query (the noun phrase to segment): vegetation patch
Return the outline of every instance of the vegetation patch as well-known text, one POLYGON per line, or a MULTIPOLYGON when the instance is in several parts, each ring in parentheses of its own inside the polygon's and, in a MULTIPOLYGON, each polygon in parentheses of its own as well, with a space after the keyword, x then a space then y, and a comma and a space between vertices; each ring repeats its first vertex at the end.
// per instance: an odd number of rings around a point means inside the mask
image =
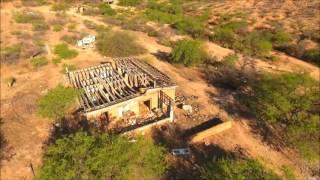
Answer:
POLYGON ((56 32, 62 31, 63 30, 63 26, 58 24, 54 25, 53 24, 53 29, 52 30, 56 32))
POLYGON ((65 87, 61 85, 58 85, 58 86, 54 88, 49 90, 47 94, 45 96, 41 97, 38 103, 38 112, 42 117, 49 118, 55 121, 61 120, 66 114, 68 112, 72 109, 72 106, 75 102, 76 98, 79 94, 79 91, 75 89, 69 87, 65 87))
POLYGON ((111 8, 111 7, 110 5, 106 3, 103 3, 99 5, 99 7, 101 14, 105 15, 106 16, 112 16, 117 14, 115 10, 111 8))
POLYGON ((318 130, 320 128, 319 113, 319 109, 317 104, 319 100, 319 88, 318 83, 306 74, 285 73, 283 74, 265 74, 258 80, 252 83, 250 87, 251 91, 241 95, 240 100, 243 104, 247 105, 250 110, 257 118, 259 122, 268 124, 279 130, 278 132, 286 143, 297 150, 309 163, 319 163, 319 142, 320 134, 318 130))
POLYGON ((1 48, 0 52, 1 58, 1 63, 8 64, 13 64, 17 63, 20 58, 21 52, 21 45, 17 44, 10 46, 2 48, 1 48))
POLYGON ((189 66, 201 63, 204 59, 206 57, 206 53, 202 50, 201 44, 200 42, 195 40, 190 40, 186 39, 178 42, 177 43, 173 49, 171 54, 170 57, 170 61, 174 63, 180 63, 186 65, 184 66, 189 66))
POLYGON ((15 12, 14 14, 14 18, 17 23, 28 23, 32 24, 33 30, 38 31, 45 31, 49 29, 49 25, 46 23, 45 19, 41 13, 39 12, 32 11, 28 10, 24 10, 21 12, 15 12))
POLYGON ((107 133, 99 134, 91 134, 83 132, 78 132, 78 133, 56 140, 56 142, 48 147, 45 154, 43 166, 41 168, 36 179, 64 179, 68 176, 68 179, 156 179, 164 173, 168 166, 165 159, 165 151, 163 147, 156 145, 150 140, 138 137, 133 144, 128 138, 124 136, 108 135, 107 133))
POLYGON ((32 58, 31 61, 30 61, 33 66, 33 67, 38 68, 42 66, 44 66, 48 64, 48 62, 47 58, 43 56, 39 56, 39 57, 32 58))
POLYGON ((135 38, 128 33, 123 31, 111 31, 107 32, 100 32, 97 38, 97 42, 96 45, 98 50, 101 54, 106 56, 115 57, 132 56, 141 54, 147 51, 142 46, 137 43, 135 38))
POLYGON ((118 4, 122 6, 136 6, 140 5, 143 1, 144 0, 119 0, 119 3, 118 4))
POLYGON ((280 180, 281 178, 274 173, 274 172, 270 170, 266 170, 259 161, 255 160, 245 159, 239 159, 223 158, 225 159, 220 159, 217 161, 208 165, 202 172, 202 174, 201 178, 205 180, 212 180, 231 179, 229 180, 236 179, 265 179, 280 180))
POLYGON ((75 58, 78 54, 79 53, 75 50, 71 49, 70 50, 67 44, 64 43, 56 45, 54 49, 54 53, 58 56, 63 59, 70 59, 75 58))

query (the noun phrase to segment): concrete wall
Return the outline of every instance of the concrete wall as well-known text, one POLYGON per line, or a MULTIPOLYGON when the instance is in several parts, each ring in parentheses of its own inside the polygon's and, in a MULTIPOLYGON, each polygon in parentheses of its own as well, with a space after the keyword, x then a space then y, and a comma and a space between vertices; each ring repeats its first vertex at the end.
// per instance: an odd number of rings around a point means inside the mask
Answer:
POLYGON ((232 126, 232 121, 225 121, 227 122, 222 122, 222 123, 212 127, 208 129, 203 131, 196 134, 191 138, 191 142, 194 143, 204 140, 204 139, 216 134, 217 134, 231 128, 232 126))
POLYGON ((99 118, 103 113, 108 112, 109 116, 110 117, 121 118, 123 113, 129 110, 134 112, 135 114, 139 115, 139 102, 144 102, 142 101, 150 100, 151 109, 154 108, 158 108, 158 104, 160 89, 173 99, 175 99, 175 91, 176 87, 170 87, 168 88, 161 88, 151 89, 149 90, 144 94, 135 98, 116 104, 105 108, 86 113, 87 118, 90 119, 99 118))

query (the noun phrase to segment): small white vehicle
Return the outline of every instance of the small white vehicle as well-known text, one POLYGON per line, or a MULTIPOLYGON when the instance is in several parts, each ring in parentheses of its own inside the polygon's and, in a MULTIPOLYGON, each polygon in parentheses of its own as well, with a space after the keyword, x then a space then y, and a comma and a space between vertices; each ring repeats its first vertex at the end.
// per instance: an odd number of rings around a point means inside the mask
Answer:
POLYGON ((92 45, 95 41, 95 36, 93 35, 90 35, 86 36, 80 40, 77 41, 77 46, 80 47, 88 47, 92 46, 92 45))
POLYGON ((172 151, 171 151, 173 155, 189 155, 191 153, 190 148, 175 148, 177 149, 172 149, 172 151))

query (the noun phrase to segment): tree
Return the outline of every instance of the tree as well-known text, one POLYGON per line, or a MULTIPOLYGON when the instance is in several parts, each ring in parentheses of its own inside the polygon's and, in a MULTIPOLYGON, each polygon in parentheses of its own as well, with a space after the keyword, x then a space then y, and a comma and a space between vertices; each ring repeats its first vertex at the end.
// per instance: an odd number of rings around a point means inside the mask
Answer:
POLYGON ((190 66, 196 64, 198 64, 202 62, 205 56, 205 52, 203 51, 201 47, 201 43, 198 41, 185 39, 178 42, 177 43, 173 49, 171 55, 171 60, 172 62, 184 64, 186 66, 190 66))
POLYGON ((126 137, 105 134, 90 134, 83 132, 80 132, 58 140, 53 144, 48 147, 44 158, 44 162, 38 174, 38 179, 153 179, 162 175, 165 171, 167 167, 165 156, 164 148, 156 145, 150 140, 138 137, 135 142, 130 142, 126 137))
POLYGON ((112 9, 110 5, 106 3, 103 3, 99 5, 99 8, 101 12, 103 15, 107 15, 111 16, 116 15, 116 11, 113 9, 112 9))
POLYGON ((54 120, 58 120, 64 117, 67 112, 71 108, 75 101, 79 93, 79 91, 75 89, 69 87, 65 87, 59 84, 56 88, 49 90, 47 94, 40 99, 38 103, 38 113, 43 117, 51 118, 54 120))
POLYGON ((97 48, 99 52, 103 55, 113 57, 117 57, 132 56, 141 54, 145 52, 146 51, 141 45, 137 43, 135 38, 126 32, 116 31, 118 32, 109 31, 107 32, 100 32, 97 38, 97 48))
POLYGON ((241 95, 240 99, 261 122, 271 125, 281 130, 279 132, 287 144, 299 151, 302 156, 308 161, 319 162, 319 156, 320 148, 319 144, 320 132, 319 134, 320 123, 319 108, 317 107, 319 103, 319 88, 318 83, 306 74, 290 73, 286 73, 282 74, 264 74, 261 79, 251 84, 251 91, 245 95, 241 95))
POLYGON ((281 179, 275 173, 269 170, 266 170, 257 160, 238 159, 224 158, 226 159, 221 159, 213 163, 211 163, 202 171, 202 175, 201 178, 205 180, 239 180, 252 179, 257 180, 259 179, 264 180, 262 179, 269 180, 274 180, 281 179))

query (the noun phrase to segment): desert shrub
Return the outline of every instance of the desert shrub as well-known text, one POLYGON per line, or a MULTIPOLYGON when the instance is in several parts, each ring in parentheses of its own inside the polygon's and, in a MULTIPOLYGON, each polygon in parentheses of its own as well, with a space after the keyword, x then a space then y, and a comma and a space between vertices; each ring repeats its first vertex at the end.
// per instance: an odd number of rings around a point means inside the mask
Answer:
POLYGON ((77 95, 78 97, 79 91, 77 90, 69 87, 65 87, 61 85, 58 85, 58 86, 54 88, 49 90, 47 94, 45 96, 41 97, 38 103, 38 112, 42 117, 49 118, 55 120, 59 120, 65 116, 75 102, 77 95))
POLYGON ((181 6, 183 2, 179 0, 171 0, 170 3, 166 3, 166 2, 159 3, 155 1, 149 1, 148 4, 148 8, 145 13, 147 19, 153 21, 157 21, 163 23, 167 23, 172 24, 178 21, 182 18, 183 11, 182 6, 181 6))
POLYGON ((185 16, 180 20, 173 24, 173 27, 177 29, 179 31, 184 33, 189 34, 193 37, 199 37, 202 35, 203 35, 205 27, 203 22, 198 18, 186 16, 185 16))
POLYGON ((234 66, 239 59, 239 57, 235 54, 230 54, 226 56, 225 56, 222 61, 223 64, 227 66, 234 66))
POLYGON ((63 30, 63 26, 61 25, 56 24, 58 25, 53 25, 53 29, 52 30, 56 32, 63 30))
POLYGON ((70 23, 70 25, 69 23, 67 27, 69 32, 75 32, 76 28, 77 25, 74 23, 70 23))
POLYGON ((290 34, 288 33, 284 30, 280 28, 277 28, 272 34, 272 39, 271 39, 274 44, 274 45, 278 46, 282 46, 285 45, 290 42, 291 38, 290 34))
POLYGON ((92 16, 101 15, 101 11, 100 11, 99 7, 93 7, 89 6, 91 7, 87 7, 83 12, 84 15, 88 16, 92 16))
POLYGON ((201 46, 202 46, 200 42, 195 40, 190 40, 186 39, 178 42, 177 43, 173 49, 171 54, 170 57, 171 62, 184 64, 186 66, 190 66, 192 65, 201 63, 204 60, 205 56, 205 52, 203 51, 201 46))
POLYGON ((53 58, 52 61, 52 63, 56 65, 62 62, 62 59, 60 58, 53 58))
POLYGON ((213 38, 212 36, 211 38, 212 40, 217 41, 224 44, 225 46, 229 47, 240 37, 236 37, 240 35, 242 36, 246 34, 248 30, 248 24, 244 21, 230 21, 232 22, 225 23, 216 27, 215 26, 213 38))
POLYGON ((296 176, 295 175, 294 170, 293 168, 288 166, 284 166, 283 168, 282 166, 282 170, 284 175, 284 179, 287 180, 296 180, 296 176))
POLYGON ((227 158, 223 159, 220 159, 217 161, 213 163, 208 164, 206 168, 202 171, 202 175, 201 178, 205 180, 219 180, 223 179, 227 180, 242 179, 265 179, 280 180, 281 178, 277 176, 274 172, 265 168, 260 162, 256 160, 244 159, 236 159, 227 158))
POLYGON ((79 38, 78 36, 74 35, 65 35, 61 37, 61 40, 71 45, 75 45, 77 41, 79 38))
POLYGON ((304 59, 308 61, 317 65, 318 66, 320 66, 320 44, 317 48, 306 50, 302 57, 302 59, 304 59))
POLYGON ((63 64, 62 66, 62 70, 60 72, 63 74, 67 73, 69 71, 73 71, 77 69, 77 66, 73 64, 63 64))
POLYGON ((69 9, 70 8, 68 4, 63 2, 58 2, 60 3, 54 3, 51 8, 52 11, 65 11, 69 9))
POLYGON ((219 27, 214 30, 214 35, 210 37, 210 40, 215 41, 217 41, 221 43, 226 47, 230 47, 235 41, 236 40, 236 36, 232 29, 225 27, 219 27))
POLYGON ((38 174, 37 179, 105 179, 156 179, 164 173, 168 165, 165 159, 165 148, 155 144, 150 140, 138 136, 133 144, 126 136, 107 135, 107 133, 99 134, 95 133, 91 134, 83 132, 78 132, 76 133, 59 139, 47 148, 44 158, 44 162, 38 174))
POLYGON ((104 15, 108 16, 112 16, 117 14, 115 10, 111 8, 111 7, 110 5, 106 3, 103 3, 99 5, 100 12, 104 15))
POLYGON ((88 29, 96 29, 98 25, 97 24, 93 22, 88 20, 84 20, 83 23, 88 29))
POLYGON ((50 27, 49 26, 45 21, 41 21, 41 22, 34 23, 32 24, 34 32, 35 31, 45 31, 49 30, 50 27))
POLYGON ((33 67, 38 68, 40 67, 48 64, 48 60, 45 58, 47 57, 41 56, 33 58, 32 57, 31 61, 30 61, 33 66, 33 67))
POLYGON ((44 18, 40 13, 27 10, 23 10, 22 12, 16 12, 13 14, 14 18, 17 23, 31 23, 41 21, 45 20, 44 19, 44 18))
POLYGON ((114 32, 110 31, 110 32, 100 32, 97 38, 97 42, 96 45, 98 50, 102 55, 114 57, 130 56, 144 53, 146 51, 142 46, 137 43, 135 38, 126 32, 122 31, 118 31, 114 32))
POLYGON ((177 22, 180 18, 181 20, 181 16, 173 14, 168 14, 170 13, 163 12, 159 10, 149 9, 147 9, 146 12, 146 18, 149 20, 153 21, 157 21, 163 23, 171 24, 177 22))
POLYGON ((244 94, 239 97, 240 101, 245 104, 261 123, 266 123, 278 128, 281 129, 280 133, 284 140, 289 145, 296 149, 307 161, 319 162, 319 154, 320 148, 318 139, 320 138, 320 134, 318 130, 320 127, 319 114, 319 108, 317 108, 317 103, 319 103, 319 88, 318 83, 306 74, 290 73, 285 73, 283 74, 266 74, 260 79, 250 85, 251 91, 244 94))
POLYGON ((17 63, 20 58, 21 52, 21 45, 17 44, 10 46, 2 48, 1 46, 1 50, 0 53, 1 59, 1 63, 8 64, 13 64, 17 63))
POLYGON ((45 5, 47 2, 44 0, 23 0, 22 3, 23 7, 32 6, 38 6, 45 5))
POLYGON ((271 51, 272 51, 272 44, 269 38, 262 33, 260 32, 253 32, 249 34, 248 34, 245 36, 240 40, 233 45, 233 48, 247 55, 256 56, 262 57, 269 56, 271 51))
POLYGON ((233 90, 237 90, 246 85, 247 81, 247 79, 250 75, 246 71, 246 73, 240 71, 240 70, 233 66, 229 66, 222 64, 222 66, 217 66, 219 67, 214 66, 210 66, 206 67, 205 72, 209 83, 221 88, 233 90))
POLYGON ((144 0, 119 0, 118 4, 122 6, 136 6, 140 5, 143 1, 144 0))
POLYGON ((42 15, 41 13, 27 10, 23 10, 22 12, 17 12, 14 14, 14 18, 17 23, 28 23, 32 24, 33 30, 38 31, 45 31, 49 29, 49 25, 46 23, 45 19, 42 15))
POLYGON ((71 49, 70 50, 67 44, 61 43, 63 44, 60 44, 56 45, 54 49, 54 53, 58 56, 63 59, 71 59, 77 56, 78 54, 79 53, 75 50, 71 49))

